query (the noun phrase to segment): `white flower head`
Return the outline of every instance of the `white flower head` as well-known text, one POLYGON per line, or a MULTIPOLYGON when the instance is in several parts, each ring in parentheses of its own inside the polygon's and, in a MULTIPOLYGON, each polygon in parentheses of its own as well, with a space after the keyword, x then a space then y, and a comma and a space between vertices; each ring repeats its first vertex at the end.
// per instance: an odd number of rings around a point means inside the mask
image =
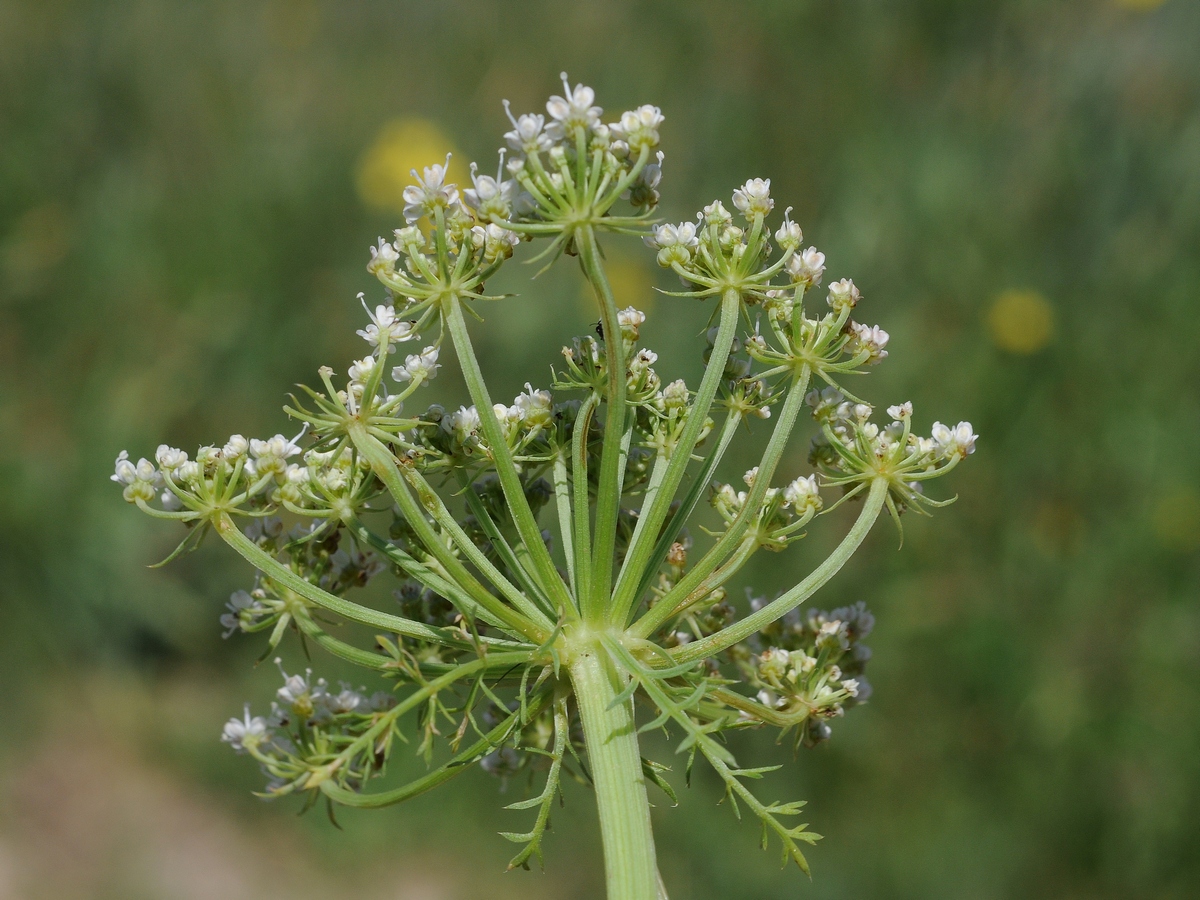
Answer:
POLYGON ((485 262, 490 263, 498 259, 505 259, 511 256, 520 239, 519 234, 494 223, 489 223, 485 225, 476 225, 471 228, 471 235, 472 245, 477 249, 483 249, 485 262))
POLYGON ((375 246, 369 248, 371 257, 367 267, 368 272, 374 275, 387 274, 394 271, 396 262, 399 258, 397 247, 380 237, 375 246))
POLYGON ((913 405, 910 400, 900 404, 887 407, 887 413, 896 421, 902 422, 911 419, 913 412, 913 405))
POLYGON ((438 362, 439 352, 438 347, 428 346, 418 354, 409 355, 406 359, 404 366, 397 366, 392 369, 392 378, 399 382, 419 381, 424 382, 430 381, 435 377, 440 366, 438 362))
POLYGON ((825 255, 812 246, 803 251, 796 253, 789 258, 785 267, 790 276, 793 283, 802 284, 806 287, 820 286, 825 269, 825 255))
POLYGON ((110 477, 112 481, 124 485, 123 495, 126 501, 133 503, 138 501, 149 502, 155 499, 158 487, 162 485, 162 477, 153 464, 144 458, 139 459, 136 465, 129 460, 127 451, 121 451, 115 461, 114 474, 110 477))
POLYGON ((774 202, 770 197, 770 179, 753 178, 734 191, 732 199, 734 205, 748 220, 757 215, 766 216, 773 208, 774 202))
POLYGON ((459 441, 465 443, 478 432, 481 426, 480 416, 475 406, 468 407, 462 406, 456 411, 447 415, 445 421, 449 431, 455 435, 459 441))
POLYGON ((261 743, 270 736, 266 720, 259 716, 251 717, 249 710, 249 704, 245 704, 244 719, 232 718, 223 727, 221 740, 229 744, 239 754, 244 753, 261 743))
POLYGON ((644 148, 651 149, 657 146, 660 140, 658 129, 664 119, 659 108, 648 104, 634 110, 623 112, 619 122, 611 125, 610 130, 615 138, 625 143, 632 152, 637 153, 644 148))
POLYGON ((377 349, 386 344, 390 353, 391 345, 408 341, 416 337, 415 323, 397 319, 394 306, 382 304, 378 305, 373 312, 367 307, 364 295, 360 292, 358 297, 370 319, 370 324, 356 332, 361 337, 377 349))
POLYGON ((668 411, 686 409, 690 393, 685 382, 681 379, 670 383, 663 388, 662 395, 663 408, 668 411))
POLYGON ((376 361, 374 357, 367 357, 356 361, 348 368, 348 375, 351 382, 360 385, 365 384, 375 367, 376 361))
POLYGON ((552 96, 545 106, 552 120, 546 127, 546 133, 553 141, 561 141, 579 130, 590 131, 600 124, 600 117, 603 111, 601 107, 594 105, 595 95, 592 88, 579 83, 573 90, 569 85, 566 72, 561 72, 565 96, 552 96))
POLYGON ((637 328, 645 322, 646 318, 645 313, 634 307, 630 306, 618 312, 618 322, 622 328, 637 328))
POLYGON ((702 212, 697 214, 698 220, 705 224, 722 228, 732 224, 732 216, 724 206, 720 200, 715 200, 703 208, 702 212))
POLYGON ((188 461, 188 454, 183 450, 164 444, 160 444, 156 451, 155 457, 162 471, 171 476, 183 465, 188 461))
POLYGON ((830 285, 827 300, 828 305, 838 315, 853 309, 861 299, 861 294, 851 279, 842 279, 830 285))
POLYGON ((266 440, 252 439, 248 442, 254 465, 253 472, 260 477, 270 473, 282 477, 287 471, 286 460, 301 452, 297 442, 304 433, 303 431, 290 441, 280 433, 266 440))
POLYGON ((798 250, 803 239, 803 233, 798 223, 792 222, 789 218, 791 207, 784 212, 784 220, 775 233, 776 242, 782 250, 798 250))
POLYGON ((629 364, 630 372, 636 377, 650 369, 658 359, 658 355, 653 351, 647 348, 642 348, 630 359, 629 364))
POLYGON ((932 429, 933 440, 941 454, 948 459, 956 457, 961 458, 974 453, 977 437, 969 422, 962 421, 952 428, 939 422, 935 422, 932 429))
MULTIPOLYGON (((553 144, 553 140, 543 129, 546 120, 541 114, 523 114, 519 117, 513 116, 509 102, 504 99, 503 103, 506 114, 513 126, 513 130, 509 131, 504 136, 509 145, 513 150, 530 155, 548 150, 553 144)), ((509 170, 512 171, 512 163, 509 170)))
POLYGON ((867 352, 866 364, 874 364, 887 357, 888 353, 885 348, 889 340, 889 334, 878 326, 869 326, 859 323, 852 323, 852 337, 847 346, 849 352, 854 355, 867 352))
MULTIPOLYGON (((478 175, 478 166, 473 162, 470 168, 473 187, 463 190, 463 202, 483 220, 488 221, 494 216, 507 219, 512 211, 512 205, 519 192, 519 187, 514 179, 501 180, 499 171, 496 177, 478 175)), ((503 167, 504 151, 500 150, 500 166, 503 167)))
POLYGON ((824 504, 819 492, 819 488, 815 474, 805 477, 799 477, 787 485, 783 490, 784 505, 793 507, 799 516, 809 511, 815 512, 820 510, 824 504))
POLYGON ((233 463, 247 454, 249 450, 249 441, 243 436, 239 434, 235 434, 230 436, 221 451, 222 458, 231 463, 233 463))
POLYGON ((546 426, 551 422, 552 396, 548 391, 533 389, 530 383, 525 383, 526 391, 520 394, 515 398, 513 407, 517 412, 521 423, 530 428, 541 428, 546 426))
POLYGON ((690 222, 685 222, 677 225, 663 224, 656 226, 651 234, 643 238, 647 246, 658 250, 657 259, 660 266, 668 269, 674 264, 685 265, 691 260, 692 252, 699 247, 696 225, 690 222))
POLYGON ((405 202, 404 215, 407 222, 411 224, 419 220, 423 215, 433 216, 436 210, 451 211, 459 207, 459 193, 455 184, 446 184, 445 179, 451 155, 447 154, 445 163, 423 168, 423 175, 418 175, 416 169, 411 170, 416 183, 405 188, 402 195, 405 202))

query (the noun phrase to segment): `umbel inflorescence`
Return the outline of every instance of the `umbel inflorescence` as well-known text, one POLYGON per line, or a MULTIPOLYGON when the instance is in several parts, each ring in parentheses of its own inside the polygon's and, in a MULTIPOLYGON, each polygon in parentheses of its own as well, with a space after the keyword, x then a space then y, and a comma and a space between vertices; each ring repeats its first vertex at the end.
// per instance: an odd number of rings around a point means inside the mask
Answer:
POLYGON ((184 524, 183 553, 212 531, 258 570, 251 590, 235 592, 221 621, 227 633, 261 633, 269 657, 288 635, 372 672, 374 692, 286 671, 271 710, 229 720, 222 739, 257 761, 267 776, 266 796, 302 793, 310 801, 372 808, 402 801, 459 775, 474 763, 500 777, 540 773, 541 793, 508 808, 532 810, 529 831, 504 836, 523 845, 512 865, 537 858, 564 773, 595 785, 610 898, 664 897, 654 855, 646 782, 674 795, 664 762, 642 758, 639 734, 661 728, 673 733, 687 771, 699 756, 714 768, 735 808, 748 807, 789 857, 808 870, 799 845, 817 837, 793 821, 802 803, 761 801, 746 785, 766 770, 740 768, 722 740, 726 731, 769 726, 807 746, 829 738, 831 721, 868 696, 866 638, 874 620, 864 606, 804 614, 799 607, 846 563, 885 508, 892 518, 942 505, 924 495, 924 483, 948 472, 975 448, 971 425, 933 425, 929 438, 914 433, 912 404, 890 406, 884 423, 843 384, 887 357, 888 334, 855 319, 862 296, 851 280, 836 281, 820 296, 826 260, 785 212, 773 226, 770 181, 754 178, 683 224, 653 224, 662 167, 659 109, 647 104, 606 125, 590 88, 565 84, 564 96, 549 99, 547 113, 513 116, 496 177, 471 169, 472 187, 460 191, 441 164, 430 165, 405 192, 404 226, 372 248, 368 268, 384 288, 360 334, 370 351, 339 378, 330 367, 285 410, 303 426, 296 438, 231 439, 189 454, 163 444, 153 462, 119 456, 113 478, 144 513, 184 524), (524 240, 547 242, 537 259, 575 256, 598 301, 599 325, 564 349, 549 389, 528 385, 510 404, 494 401, 478 365, 467 320, 488 300, 486 285, 524 240), (639 341, 644 314, 613 297, 598 244, 598 234, 638 235, 683 283, 673 302, 715 304, 703 349, 707 367, 697 386, 659 377, 656 354, 639 341), (758 550, 784 551, 819 517, 846 502, 859 505, 858 517, 832 554, 789 590, 739 611, 726 596, 740 570, 758 550), (751 419, 771 431, 760 461, 737 485, 713 481, 738 428, 751 419), (454 410, 418 406, 418 394, 438 374, 450 347, 474 404, 454 410), (413 731, 430 769, 413 783, 375 788, 397 743, 413 731), (811 473, 780 477, 780 461, 802 417, 811 418, 811 473), (384 610, 352 599, 368 581, 395 578, 395 604, 384 610), (723 523, 716 533, 689 532, 686 525, 706 499, 723 523), (374 641, 343 641, 330 626, 345 620, 372 629, 374 641))

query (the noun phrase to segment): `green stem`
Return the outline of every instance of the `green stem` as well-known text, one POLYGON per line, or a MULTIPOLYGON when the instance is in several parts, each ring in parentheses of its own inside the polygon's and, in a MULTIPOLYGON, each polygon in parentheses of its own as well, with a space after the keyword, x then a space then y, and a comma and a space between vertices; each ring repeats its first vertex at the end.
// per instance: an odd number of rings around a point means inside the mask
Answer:
POLYGON ((732 289, 725 292, 722 299, 720 325, 707 366, 682 434, 673 449, 660 489, 652 496, 648 493, 639 518, 639 533, 635 534, 615 591, 611 622, 623 624, 636 597, 641 576, 654 548, 654 544, 683 477, 723 377, 729 351, 735 336, 741 302, 739 293, 732 289))
POLYGON ((437 628, 361 606, 331 594, 302 578, 247 537, 226 513, 220 513, 214 521, 214 527, 219 536, 240 555, 269 578, 315 604, 354 622, 382 629, 386 631, 448 646, 470 646, 456 635, 452 636, 447 629, 437 628))
POLYGON ((458 297, 451 295, 443 304, 444 319, 459 359, 464 379, 479 416, 484 435, 488 443, 506 501, 522 541, 530 551, 543 590, 565 611, 571 601, 567 589, 542 538, 541 531, 527 499, 503 430, 496 416, 463 316, 461 303, 458 297))
POLYGON ((573 540, 573 529, 568 464, 562 447, 555 455, 553 466, 553 483, 555 491, 556 508, 559 524, 559 528, 571 591, 578 595, 578 587, 573 540))
POLYGON ((361 423, 350 424, 348 431, 356 448, 382 482, 421 541, 444 568, 451 579, 462 587, 478 605, 485 609, 515 635, 520 635, 540 644, 550 634, 490 593, 470 572, 433 529, 425 517, 425 512, 414 498, 391 451, 377 439, 367 433, 361 423))
POLYGON ((627 416, 627 383, 624 341, 619 325, 616 301, 601 262, 594 231, 589 224, 576 229, 574 237, 581 265, 600 305, 607 371, 605 431, 596 504, 590 593, 580 601, 585 620, 598 623, 604 620, 612 584, 614 553, 621 496, 622 468, 622 442, 627 416))
POLYGON ((678 509, 663 529, 642 575, 634 599, 626 618, 637 609, 636 601, 644 596, 653 578, 658 572, 676 539, 691 516, 711 481, 714 473, 735 433, 742 417, 741 412, 730 410, 716 444, 709 454, 678 509))
POLYGON ((809 378, 808 366, 803 366, 781 407, 777 423, 759 464, 757 475, 738 516, 715 544, 659 602, 639 622, 638 631, 650 635, 669 618, 670 612, 733 553, 751 527, 757 522, 761 507, 802 405, 809 378))
POLYGON ((575 421, 572 438, 572 483, 574 502, 574 548, 575 552, 577 585, 576 597, 581 608, 590 595, 592 575, 590 504, 587 447, 591 419, 598 404, 598 394, 592 393, 583 401, 575 421))
POLYGON ((710 657, 745 639, 785 615, 798 606, 830 580, 850 558, 862 543, 884 506, 890 487, 887 478, 879 477, 873 481, 859 517, 840 544, 824 562, 799 584, 766 606, 728 627, 705 638, 688 644, 672 652, 673 659, 680 664, 710 657))
POLYGON ((658 880, 654 841, 639 748, 632 697, 613 706, 621 691, 626 687, 628 676, 619 672, 598 642, 571 660, 570 672, 584 733, 596 793, 605 861, 608 900, 657 900, 658 880))

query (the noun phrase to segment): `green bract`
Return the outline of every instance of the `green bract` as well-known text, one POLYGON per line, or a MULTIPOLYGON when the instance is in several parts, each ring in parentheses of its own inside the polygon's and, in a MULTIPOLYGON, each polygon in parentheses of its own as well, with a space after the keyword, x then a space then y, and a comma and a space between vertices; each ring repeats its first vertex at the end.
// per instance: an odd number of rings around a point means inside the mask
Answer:
POLYGON ((394 803, 434 787, 477 763, 502 778, 538 768, 547 776, 542 793, 509 808, 537 810, 529 832, 504 836, 523 845, 512 865, 537 857, 563 772, 595 784, 610 898, 645 900, 666 895, 657 874, 645 781, 673 795, 663 762, 643 759, 638 736, 651 728, 675 730, 688 768, 699 754, 717 771, 734 805, 746 804, 763 822, 763 835, 807 871, 800 845, 818 837, 792 822, 802 803, 762 803, 745 784, 766 771, 740 768, 720 739, 727 729, 774 726, 807 745, 829 737, 829 720, 867 697, 865 638, 873 620, 862 606, 802 617, 796 609, 844 565, 885 508, 895 517, 933 505, 921 488, 974 450, 972 427, 935 425, 930 439, 911 432, 911 404, 892 406, 890 425, 871 422, 873 410, 839 385, 886 357, 887 332, 852 319, 862 296, 850 280, 836 282, 822 303, 807 298, 824 276, 825 259, 785 215, 770 244, 770 182, 752 178, 732 194, 736 216, 714 201, 692 223, 649 225, 661 174, 658 108, 644 106, 605 126, 590 89, 579 85, 547 103, 551 117, 521 115, 506 138, 514 153, 495 179, 472 170, 473 188, 460 192, 434 164, 405 192, 407 225, 373 248, 369 268, 387 292, 360 334, 372 350, 340 382, 329 368, 286 409, 304 428, 297 438, 243 439, 188 453, 163 445, 155 463, 118 458, 114 479, 144 512, 188 526, 179 553, 213 531, 258 570, 253 589, 235 594, 222 621, 230 631, 267 634, 268 654, 291 632, 391 684, 373 695, 306 675, 287 675, 270 714, 230 720, 223 739, 258 761, 270 779, 266 792, 365 808, 394 803), (479 370, 468 324, 492 277, 522 240, 548 240, 541 257, 575 256, 597 297, 600 337, 582 336, 565 349, 550 392, 529 385, 511 404, 495 403, 479 370), (653 351, 640 345, 641 311, 618 307, 604 270, 597 236, 607 232, 640 235, 684 283, 679 298, 717 298, 700 385, 662 384, 653 351), (856 521, 835 551, 800 583, 740 616, 726 600, 726 586, 758 550, 784 551, 818 516, 851 499, 862 504, 856 521), (711 481, 739 426, 748 417, 771 421, 766 452, 740 488, 711 481), (405 413, 415 393, 436 376, 445 344, 453 348, 474 406, 405 413), (376 788, 398 735, 414 727, 431 772, 409 785, 376 788), (811 475, 773 486, 777 467, 805 408, 816 420, 811 475), (350 600, 356 589, 386 572, 397 579, 397 606, 387 612, 350 600), (685 527, 706 495, 723 521, 723 529, 696 548, 685 527), (331 616, 375 629, 374 647, 353 646, 324 629, 331 616), (738 334, 752 306, 754 331, 738 334))

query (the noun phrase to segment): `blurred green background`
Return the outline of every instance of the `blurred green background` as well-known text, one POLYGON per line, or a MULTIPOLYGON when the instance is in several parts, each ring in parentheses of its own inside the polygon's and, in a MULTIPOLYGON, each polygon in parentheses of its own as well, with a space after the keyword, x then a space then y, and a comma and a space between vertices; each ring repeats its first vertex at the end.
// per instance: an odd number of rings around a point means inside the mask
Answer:
MULTIPOLYGON (((1200 50, 1200 5, 1192 0, 788 0, 605 2, 84 2, 0 0, 0 715, 0 899, 357 898, 597 898, 601 866, 590 798, 572 789, 549 842, 547 873, 501 873, 512 848, 494 833, 525 823, 481 772, 395 811, 341 814, 341 826, 252 798, 259 774, 217 742, 221 723, 247 698, 268 699, 277 674, 253 667, 254 639, 221 640, 217 617, 230 590, 248 583, 248 569, 215 545, 161 570, 148 570, 178 536, 126 506, 108 478, 116 454, 290 429, 278 407, 291 384, 358 356, 367 245, 397 225, 396 201, 409 169, 452 149, 489 170, 506 124, 499 99, 539 109, 563 68, 596 88, 607 117, 646 101, 665 111, 663 215, 676 220, 760 174, 830 260, 829 279, 852 275, 867 297, 862 315, 892 332, 891 357, 861 390, 879 405, 913 398, 920 422, 972 420, 981 449, 944 485, 963 499, 931 520, 908 520, 904 551, 887 525, 816 601, 823 608, 865 598, 877 614, 872 702, 836 724, 832 742, 797 758, 762 733, 738 744, 745 763, 787 762, 770 791, 810 799, 812 883, 756 850, 756 828, 733 818, 711 780, 700 776, 677 809, 656 812, 663 868, 675 898, 1180 898, 1200 896, 1200 50)), ((505 286, 523 297, 486 311, 480 350, 501 394, 545 377, 562 337, 586 330, 593 316, 569 259, 531 286, 528 268, 510 264, 505 286)), ((699 372, 695 343, 709 309, 649 292, 665 281, 635 238, 608 242, 619 300, 645 305, 665 378, 699 372)), ((839 519, 751 573, 763 593, 794 583, 845 526, 839 519)), ((763 434, 759 427, 725 477, 734 478, 763 434)), ((446 377, 433 390, 455 403, 463 389, 446 377)), ((802 438, 788 466, 804 470, 802 438)))

